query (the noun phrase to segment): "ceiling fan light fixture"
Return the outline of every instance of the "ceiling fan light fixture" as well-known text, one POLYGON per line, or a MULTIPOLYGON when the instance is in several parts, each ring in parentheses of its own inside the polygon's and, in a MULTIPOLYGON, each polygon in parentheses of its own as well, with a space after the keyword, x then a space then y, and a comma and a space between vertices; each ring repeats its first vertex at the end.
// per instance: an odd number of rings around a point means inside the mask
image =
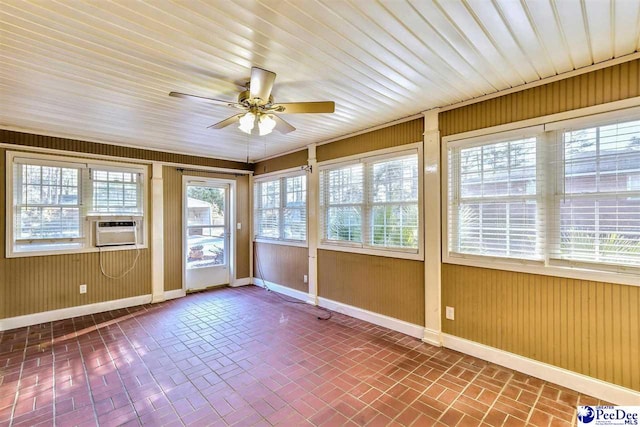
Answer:
POLYGON ((270 134, 276 126, 276 122, 271 115, 267 114, 263 114, 259 116, 258 126, 259 128, 259 135, 262 136, 270 134))
POLYGON ((250 134, 254 127, 256 117, 254 113, 250 112, 249 112, 239 118, 239 130, 240 130, 245 133, 250 134))

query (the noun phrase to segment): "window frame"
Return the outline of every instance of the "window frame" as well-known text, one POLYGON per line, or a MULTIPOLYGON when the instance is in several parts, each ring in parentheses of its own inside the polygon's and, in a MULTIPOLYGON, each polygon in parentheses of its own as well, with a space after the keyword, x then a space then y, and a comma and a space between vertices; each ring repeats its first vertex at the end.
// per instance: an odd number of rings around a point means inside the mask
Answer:
MULTIPOLYGON (((449 151, 453 149, 464 149, 535 137, 536 141, 536 194, 519 196, 495 196, 494 202, 503 201, 507 203, 511 200, 535 200, 538 214, 544 211, 545 199, 544 199, 546 180, 538 165, 544 163, 546 152, 544 148, 547 140, 543 134, 544 129, 541 125, 518 130, 474 138, 458 140, 449 140, 445 143, 446 138, 443 139, 442 150, 442 205, 443 231, 442 235, 443 259, 445 255, 449 258, 456 259, 489 259, 493 261, 518 262, 525 262, 536 265, 544 262, 545 252, 542 248, 542 259, 534 259, 492 255, 475 254, 452 251, 449 244, 450 236, 449 175, 451 168, 449 161, 449 151)), ((539 232, 536 236, 536 245, 545 240, 546 230, 544 219, 538 218, 536 224, 539 232)), ((455 182, 461 184, 460 175, 460 170, 451 172, 456 176, 455 182)), ((453 238, 460 238, 457 234, 453 238)), ((483 200, 482 196, 476 199, 483 200)))
MULTIPOLYGON (((568 132, 634 121, 640 121, 640 114, 634 117, 623 116, 615 119, 607 118, 592 121, 578 120, 560 123, 546 128, 550 139, 553 139, 556 148, 555 155, 557 160, 548 163, 548 171, 554 169, 555 182, 551 183, 553 187, 548 196, 550 207, 549 228, 557 232, 557 235, 553 235, 553 239, 557 239, 556 245, 560 245, 561 237, 561 224, 560 205, 562 200, 567 199, 579 200, 579 199, 599 201, 617 198, 617 194, 621 194, 625 192, 596 191, 588 193, 566 193, 565 182, 566 177, 565 148, 564 134, 568 132)), ((576 267, 620 274, 628 273, 635 274, 640 278, 640 266, 631 266, 623 264, 610 263, 576 259, 564 258, 559 256, 559 249, 550 244, 547 257, 548 265, 562 267, 576 267)), ((626 190, 634 197, 640 196, 640 189, 626 190)), ((599 132, 597 132, 596 141, 597 147, 601 144, 599 132)), ((599 225, 599 219, 596 215, 595 222, 599 225)), ((598 153, 597 162, 601 161, 598 153)))
MULTIPOLYGON (((363 164, 363 201, 353 206, 362 206, 361 225, 363 243, 329 240, 325 239, 324 220, 327 210, 326 205, 319 199, 322 195, 318 191, 318 249, 387 257, 424 261, 424 208, 423 204, 424 196, 423 147, 421 142, 417 142, 387 149, 383 149, 317 163, 318 172, 358 164, 363 164), (405 157, 411 155, 416 155, 418 166, 418 248, 386 247, 370 245, 364 241, 367 234, 366 229, 369 225, 370 214, 367 209, 373 210, 374 206, 381 205, 370 200, 368 176, 371 171, 371 164, 383 160, 405 157)), ((399 205, 413 202, 385 202, 384 204, 392 204, 399 205)))
POLYGON ((609 111, 600 106, 586 108, 581 111, 561 113, 509 124, 443 137, 441 143, 441 158, 442 172, 441 197, 443 202, 441 207, 442 225, 442 263, 462 265, 566 278, 640 286, 640 269, 633 266, 619 266, 581 261, 560 261, 550 258, 553 233, 559 232, 558 224, 560 220, 555 214, 556 187, 560 179, 565 179, 557 163, 558 151, 564 148, 558 141, 564 131, 598 126, 640 119, 640 106, 624 106, 621 110, 609 111), (465 254, 456 254, 449 251, 449 164, 448 151, 452 144, 461 145, 509 139, 528 131, 538 133, 538 142, 546 145, 542 153, 542 167, 538 167, 537 177, 543 176, 543 193, 541 198, 543 205, 538 207, 546 212, 542 221, 545 234, 544 259, 540 261, 512 258, 465 254))
POLYGON ((307 171, 301 167, 260 175, 253 179, 253 186, 251 195, 253 202, 252 212, 253 234, 253 241, 259 243, 275 244, 280 245, 302 247, 308 247, 309 237, 309 181, 307 171), (303 176, 305 180, 305 240, 287 239, 284 238, 284 213, 286 209, 293 209, 286 206, 285 194, 286 184, 286 178, 303 176), (258 208, 256 201, 256 189, 260 184, 272 181, 279 181, 279 204, 277 208, 266 208, 263 210, 278 210, 278 238, 274 238, 262 236, 258 236, 258 226, 257 222, 258 218, 257 212, 263 208, 258 208))
MULTIPOLYGON (((147 215, 148 207, 148 166, 142 164, 100 160, 89 157, 85 158, 54 154, 43 154, 38 152, 24 151, 6 151, 5 219, 5 252, 7 258, 14 258, 40 256, 129 250, 144 249, 148 248, 149 236, 147 215), (74 238, 62 238, 42 239, 40 243, 32 243, 32 248, 18 249, 14 233, 17 217, 14 204, 14 166, 17 163, 59 167, 69 166, 79 169, 78 193, 79 205, 80 237, 74 238), (140 194, 138 195, 141 211, 137 213, 120 213, 92 212, 93 182, 91 175, 91 168, 95 169, 138 173, 140 194), (131 218, 140 219, 140 225, 139 244, 134 246, 113 246, 100 248, 94 247, 94 225, 96 221, 103 219, 108 220, 129 219, 131 218)), ((22 239, 18 241, 28 241, 32 242, 39 239, 22 239)))

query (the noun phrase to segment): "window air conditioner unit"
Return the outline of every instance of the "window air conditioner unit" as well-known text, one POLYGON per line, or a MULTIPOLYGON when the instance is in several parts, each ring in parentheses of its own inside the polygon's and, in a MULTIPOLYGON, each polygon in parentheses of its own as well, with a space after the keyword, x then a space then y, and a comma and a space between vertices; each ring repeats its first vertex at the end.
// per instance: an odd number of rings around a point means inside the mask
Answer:
POLYGON ((137 226, 136 221, 129 220, 125 221, 96 221, 96 247, 112 246, 135 245, 137 242, 137 226))

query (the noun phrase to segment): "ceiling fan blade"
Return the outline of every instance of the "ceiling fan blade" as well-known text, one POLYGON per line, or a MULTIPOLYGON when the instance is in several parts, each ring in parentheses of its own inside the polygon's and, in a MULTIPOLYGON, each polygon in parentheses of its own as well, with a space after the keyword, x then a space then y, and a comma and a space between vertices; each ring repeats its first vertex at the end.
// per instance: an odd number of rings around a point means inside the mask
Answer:
POLYGON ((287 134, 288 133, 296 130, 297 129, 283 119, 278 116, 274 114, 272 116, 273 118, 276 122, 275 130, 276 130, 283 134, 287 134))
POLYGON ((225 127, 235 123, 239 121, 239 118, 244 115, 243 114, 239 114, 239 115, 232 116, 224 120, 214 124, 210 126, 208 126, 208 128, 213 129, 221 129, 225 127))
POLYGON ((250 95, 252 99, 259 98, 258 105, 263 105, 269 102, 270 97, 274 82, 276 77, 276 73, 256 67, 252 67, 251 71, 250 88, 250 95))
POLYGON ((285 114, 312 113, 333 113, 335 110, 335 103, 331 101, 326 101, 322 102, 309 102, 287 103, 282 103, 274 104, 273 107, 277 109, 278 112, 285 114))
POLYGON ((183 98, 195 101, 204 102, 219 105, 231 107, 235 107, 235 108, 243 106, 235 102, 220 100, 211 98, 203 97, 192 95, 176 92, 170 92, 169 95, 173 97, 183 98))

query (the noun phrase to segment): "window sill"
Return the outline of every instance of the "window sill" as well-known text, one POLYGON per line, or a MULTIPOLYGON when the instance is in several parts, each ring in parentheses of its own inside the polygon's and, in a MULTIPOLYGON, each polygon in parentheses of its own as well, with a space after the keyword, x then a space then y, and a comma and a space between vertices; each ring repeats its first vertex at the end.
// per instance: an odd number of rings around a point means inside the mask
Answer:
POLYGON ((442 262, 446 264, 460 265, 490 269, 525 273, 565 278, 635 286, 640 286, 640 276, 636 274, 623 273, 610 271, 590 269, 583 267, 577 267, 553 265, 545 265, 540 261, 518 260, 510 260, 502 258, 498 258, 469 255, 462 256, 452 255, 445 255, 442 262))
POLYGON ((140 245, 136 247, 132 245, 122 246, 111 246, 98 248, 96 247, 84 247, 84 244, 80 243, 70 243, 66 244, 51 244, 29 245, 28 249, 10 251, 8 247, 6 258, 18 258, 43 256, 66 255, 105 252, 148 249, 148 245, 140 245))
POLYGON ((308 248, 308 244, 307 242, 287 240, 280 240, 260 238, 253 239, 255 243, 278 245, 296 247, 308 248))
POLYGON ((397 251, 390 249, 375 249, 335 244, 323 243, 318 246, 318 250, 324 250, 344 252, 392 258, 404 259, 420 261, 424 261, 424 255, 420 252, 409 252, 398 250, 397 251))

